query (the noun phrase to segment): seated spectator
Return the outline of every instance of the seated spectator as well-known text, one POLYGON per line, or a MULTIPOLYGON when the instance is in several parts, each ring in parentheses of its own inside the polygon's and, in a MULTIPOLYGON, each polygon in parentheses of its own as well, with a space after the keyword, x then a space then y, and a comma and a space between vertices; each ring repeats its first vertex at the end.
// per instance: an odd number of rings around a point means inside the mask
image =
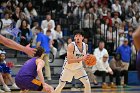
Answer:
POLYGON ((28 25, 27 20, 22 20, 21 25, 19 29, 21 30, 21 33, 20 31, 18 35, 19 39, 18 41, 19 41, 21 45, 25 46, 29 44, 31 40, 32 36, 32 33, 29 28, 27 28, 28 25))
POLYGON ((4 14, 4 18, 2 20, 1 18, 3 25, 1 30, 1 34, 7 37, 11 34, 6 30, 11 27, 12 22, 12 18, 11 20, 10 15, 8 11, 7 10, 4 14))
POLYGON ((65 58, 67 54, 67 49, 68 43, 69 45, 72 41, 72 38, 69 37, 67 40, 67 42, 64 42, 61 46, 59 53, 60 58, 65 59, 65 58))
POLYGON ((12 17, 15 23, 16 22, 19 20, 21 9, 20 11, 20 7, 16 7, 14 14, 13 13, 12 17))
POLYGON ((100 41, 99 43, 99 47, 94 50, 94 54, 97 60, 97 62, 101 60, 103 57, 103 55, 108 54, 108 52, 105 48, 104 49, 105 45, 104 41, 100 41))
POLYGON ((30 26, 32 22, 34 19, 35 21, 36 16, 37 18, 37 13, 31 2, 28 2, 27 6, 24 8, 24 11, 27 16, 27 17, 29 20, 30 26))
MULTIPOLYGON (((104 54, 102 59, 99 60, 101 61, 97 61, 96 65, 92 67, 92 72, 93 70, 94 75, 99 76, 103 77, 102 78, 102 83, 103 81, 102 85, 102 89, 103 88, 105 89, 110 88, 107 84, 106 81, 106 76, 108 76, 109 74, 109 76, 113 75, 113 72, 109 65, 108 61, 109 55, 108 54, 104 54)), ((111 88, 114 88, 116 87, 114 83, 112 81, 111 83, 111 88)))
POLYGON ((116 84, 119 88, 121 84, 121 76, 124 76, 124 83, 123 87, 127 87, 128 81, 128 70, 125 70, 125 65, 123 65, 121 58, 121 56, 118 52, 117 54, 115 54, 114 58, 111 60, 110 65, 111 69, 112 69, 114 74, 110 76, 110 79, 112 83, 113 81, 113 77, 117 78, 116 79, 116 84))
POLYGON ((55 24, 54 19, 53 21, 50 14, 47 14, 46 17, 46 19, 42 21, 41 26, 41 28, 45 31, 44 29, 48 29, 48 24, 50 23, 52 26, 53 31, 55 27, 55 24))
POLYGON ((57 47, 55 48, 59 49, 59 43, 63 43, 63 39, 61 38, 63 38, 63 34, 61 29, 61 25, 57 25, 55 29, 55 31, 54 35, 55 33, 54 44, 53 43, 54 47, 57 47))
MULTIPOLYGON (((11 69, 6 65, 6 61, 5 60, 6 57, 5 57, 5 54, 7 52, 0 50, 0 73, 3 74, 3 77, 2 76, 0 77, 1 79, 2 84, 5 91, 11 91, 10 88, 6 84, 3 79, 7 79, 10 80, 11 83, 12 83, 12 88, 16 88, 16 89, 18 88, 14 81, 13 81, 13 78, 12 78, 10 73, 11 73, 11 69), (5 77, 3 78, 3 77, 5 77)), ((1 91, 0 92, 1 92, 1 91)))
MULTIPOLYGON (((24 12, 20 12, 19 17, 19 18, 16 23, 16 28, 20 28, 22 20, 26 19, 27 21, 27 17, 24 12)), ((30 28, 30 25, 28 23, 28 28, 30 28)))

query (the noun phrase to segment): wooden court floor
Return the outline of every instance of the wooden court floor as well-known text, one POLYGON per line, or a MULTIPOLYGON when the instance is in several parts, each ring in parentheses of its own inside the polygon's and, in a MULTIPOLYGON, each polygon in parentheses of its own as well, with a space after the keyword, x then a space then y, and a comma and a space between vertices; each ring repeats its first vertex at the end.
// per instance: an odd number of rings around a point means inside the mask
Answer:
MULTIPOLYGON (((124 88, 110 89, 106 89, 96 88, 92 89, 92 93, 140 93, 140 86, 131 86, 128 88, 124 88)), ((83 93, 83 89, 78 89, 75 91, 70 90, 72 89, 65 89, 61 92, 64 93, 83 93)), ((37 91, 30 91, 27 93, 43 93, 45 92, 37 91)), ((5 92, 8 93, 19 93, 19 91, 13 91, 11 92, 5 92)))

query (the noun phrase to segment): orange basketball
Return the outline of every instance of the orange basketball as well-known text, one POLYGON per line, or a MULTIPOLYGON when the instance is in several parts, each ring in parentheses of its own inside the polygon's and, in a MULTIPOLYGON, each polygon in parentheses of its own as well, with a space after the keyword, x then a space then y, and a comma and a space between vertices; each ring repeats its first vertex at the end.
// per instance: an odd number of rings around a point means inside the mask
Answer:
POLYGON ((91 54, 90 53, 85 61, 85 64, 88 66, 92 66, 96 64, 96 57, 93 55, 91 54))

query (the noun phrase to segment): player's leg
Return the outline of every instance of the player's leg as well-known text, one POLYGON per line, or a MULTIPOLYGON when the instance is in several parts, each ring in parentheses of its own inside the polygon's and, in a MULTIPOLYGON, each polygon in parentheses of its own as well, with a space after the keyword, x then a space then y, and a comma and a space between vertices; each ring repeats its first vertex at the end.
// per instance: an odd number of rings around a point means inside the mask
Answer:
POLYGON ((136 67, 138 71, 138 77, 140 80, 140 51, 139 51, 137 56, 137 60, 136 65, 137 63, 136 67))
POLYGON ((66 83, 66 81, 71 82, 75 72, 68 69, 64 68, 62 72, 60 77, 59 84, 56 88, 54 93, 61 93, 62 90, 66 83))
POLYGON ((59 83, 57 87, 56 88, 54 93, 61 93, 61 92, 64 87, 66 83, 67 82, 63 81, 59 80, 59 83))
POLYGON ((84 91, 84 93, 91 93, 91 87, 88 76, 87 75, 85 70, 83 69, 85 68, 82 68, 78 70, 77 71, 74 77, 77 79, 79 79, 83 84, 85 88, 84 91))

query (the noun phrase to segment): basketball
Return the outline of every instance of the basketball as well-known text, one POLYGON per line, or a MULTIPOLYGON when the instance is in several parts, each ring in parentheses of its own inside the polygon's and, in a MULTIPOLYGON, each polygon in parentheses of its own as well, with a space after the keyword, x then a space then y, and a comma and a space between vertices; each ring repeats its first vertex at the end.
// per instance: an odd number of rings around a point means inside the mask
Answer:
POLYGON ((96 64, 96 57, 93 55, 91 54, 90 53, 85 61, 85 64, 88 66, 92 66, 96 64))

